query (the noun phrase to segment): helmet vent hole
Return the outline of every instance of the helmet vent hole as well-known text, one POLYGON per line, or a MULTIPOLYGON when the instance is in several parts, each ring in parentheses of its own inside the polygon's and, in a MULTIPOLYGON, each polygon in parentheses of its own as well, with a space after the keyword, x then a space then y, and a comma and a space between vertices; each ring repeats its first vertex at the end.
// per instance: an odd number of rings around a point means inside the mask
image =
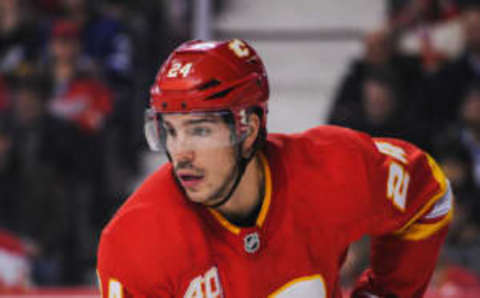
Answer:
POLYGON ((221 84, 221 82, 215 79, 213 79, 198 87, 198 90, 202 91, 207 89, 215 87, 221 84))
POLYGON ((229 88, 220 92, 216 93, 213 95, 207 98, 206 100, 210 100, 222 98, 228 95, 234 88, 229 88))

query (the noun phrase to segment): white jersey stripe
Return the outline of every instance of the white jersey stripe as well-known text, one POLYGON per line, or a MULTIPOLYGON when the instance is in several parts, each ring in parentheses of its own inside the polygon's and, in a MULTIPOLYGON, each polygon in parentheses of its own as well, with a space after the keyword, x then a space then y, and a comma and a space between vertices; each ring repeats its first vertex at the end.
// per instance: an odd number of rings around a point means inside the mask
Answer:
POLYGON ((432 219, 441 217, 445 215, 452 209, 453 205, 453 196, 450 183, 447 179, 447 188, 445 193, 434 205, 432 210, 423 217, 425 219, 432 219))

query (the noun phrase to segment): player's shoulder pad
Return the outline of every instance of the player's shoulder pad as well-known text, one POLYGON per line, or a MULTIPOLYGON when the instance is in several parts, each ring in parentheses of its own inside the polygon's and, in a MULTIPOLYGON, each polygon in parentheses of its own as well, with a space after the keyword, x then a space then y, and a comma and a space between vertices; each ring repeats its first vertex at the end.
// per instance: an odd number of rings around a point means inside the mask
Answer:
POLYGON ((201 227, 202 224, 197 214, 193 209, 183 198, 170 174, 171 166, 165 166, 146 180, 118 211, 102 232, 98 252, 98 264, 99 270, 106 271, 111 275, 123 280, 149 280, 153 279, 151 268, 162 268, 154 274, 166 276, 156 276, 155 280, 163 280, 167 277, 184 271, 198 259, 204 257, 201 253, 192 251, 194 247, 206 246, 201 227))
POLYGON ((320 155, 319 153, 326 153, 330 154, 334 152, 339 155, 350 155, 354 151, 358 151, 362 152, 369 151, 377 151, 369 135, 348 128, 331 125, 321 125, 297 134, 286 135, 282 134, 269 134, 269 142, 284 152, 294 153, 298 153, 302 156, 306 157, 310 155, 320 155))
POLYGON ((340 142, 348 144, 355 146, 359 144, 369 140, 371 138, 368 134, 345 127, 338 126, 334 125, 321 125, 308 130, 304 132, 304 137, 313 139, 318 142, 319 141, 327 141, 335 143, 340 142))

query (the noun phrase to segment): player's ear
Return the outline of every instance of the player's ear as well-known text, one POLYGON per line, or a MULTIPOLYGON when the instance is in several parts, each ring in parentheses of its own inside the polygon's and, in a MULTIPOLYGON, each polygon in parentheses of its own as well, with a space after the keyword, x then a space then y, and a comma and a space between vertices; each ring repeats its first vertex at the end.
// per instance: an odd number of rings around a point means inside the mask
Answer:
POLYGON ((260 128, 260 120, 259 116, 255 113, 251 113, 248 117, 248 122, 247 135, 242 145, 242 153, 243 157, 247 157, 251 154, 251 150, 253 150, 253 146, 258 136, 260 128))

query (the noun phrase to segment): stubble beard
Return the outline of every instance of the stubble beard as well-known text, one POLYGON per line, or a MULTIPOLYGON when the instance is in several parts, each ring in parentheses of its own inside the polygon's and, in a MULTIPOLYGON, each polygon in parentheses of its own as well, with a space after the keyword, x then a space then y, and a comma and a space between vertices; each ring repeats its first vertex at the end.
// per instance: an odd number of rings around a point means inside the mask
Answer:
POLYGON ((239 171, 238 164, 235 164, 235 165, 219 187, 205 200, 203 204, 208 207, 209 206, 213 206, 219 202, 221 202, 225 197, 231 191, 231 187, 233 187, 233 184, 239 171))

